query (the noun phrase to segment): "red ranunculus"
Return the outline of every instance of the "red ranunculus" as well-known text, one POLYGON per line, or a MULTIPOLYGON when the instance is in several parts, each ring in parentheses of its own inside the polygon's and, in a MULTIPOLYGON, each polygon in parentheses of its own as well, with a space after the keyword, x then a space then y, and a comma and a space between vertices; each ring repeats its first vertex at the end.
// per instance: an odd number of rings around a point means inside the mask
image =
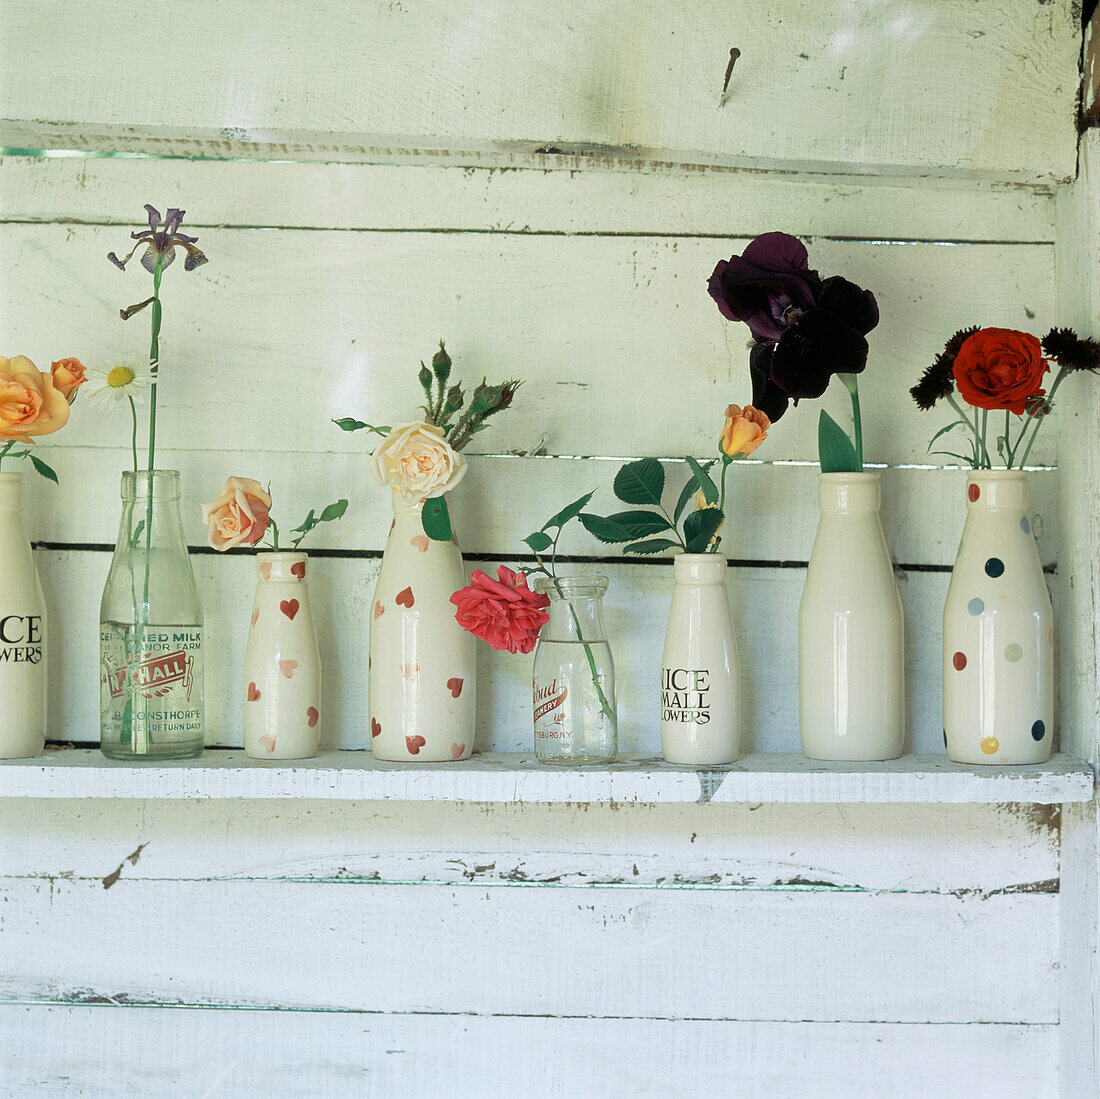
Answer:
POLYGON ((955 358, 952 370, 958 391, 965 401, 972 406, 989 410, 1007 409, 1018 416, 1024 413, 1030 400, 1043 394, 1043 376, 1050 368, 1043 356, 1040 341, 1029 333, 999 328, 982 328, 966 339, 955 358))
POLYGON ((452 594, 450 601, 458 608, 455 617, 462 628, 484 640, 494 649, 527 654, 533 650, 540 628, 550 619, 544 608, 551 602, 546 595, 535 593, 528 588, 526 574, 500 565, 496 581, 480 570, 473 571, 470 585, 452 594))

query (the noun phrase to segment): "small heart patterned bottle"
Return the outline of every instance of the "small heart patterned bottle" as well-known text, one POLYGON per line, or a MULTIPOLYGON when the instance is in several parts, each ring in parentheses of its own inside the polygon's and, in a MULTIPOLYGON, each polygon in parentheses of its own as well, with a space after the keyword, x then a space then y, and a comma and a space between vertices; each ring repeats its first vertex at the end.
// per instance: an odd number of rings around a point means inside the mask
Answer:
POLYGON ((244 663, 243 731, 246 754, 256 759, 303 759, 317 755, 321 720, 321 671, 319 651, 306 580, 308 556, 303 552, 278 552, 257 554, 258 581, 244 663))

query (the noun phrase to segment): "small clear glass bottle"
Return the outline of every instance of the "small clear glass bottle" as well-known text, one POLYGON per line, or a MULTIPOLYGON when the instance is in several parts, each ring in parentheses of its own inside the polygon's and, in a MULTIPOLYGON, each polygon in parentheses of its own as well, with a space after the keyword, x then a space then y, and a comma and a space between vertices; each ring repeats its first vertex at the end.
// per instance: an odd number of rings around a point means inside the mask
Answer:
POLYGON ((203 662, 203 626, 202 611, 182 530, 179 505, 180 488, 178 471, 158 470, 123 473, 121 491, 123 504, 118 537, 102 599, 100 614, 100 667, 101 751, 112 759, 159 760, 198 757, 204 747, 203 662))
POLYGON ((609 583, 605 576, 573 577, 542 577, 533 580, 533 590, 550 597, 549 622, 542 628, 533 658, 533 706, 536 755, 541 762, 568 764, 606 763, 614 759, 617 751, 617 726, 613 661, 603 626, 602 600, 609 583))

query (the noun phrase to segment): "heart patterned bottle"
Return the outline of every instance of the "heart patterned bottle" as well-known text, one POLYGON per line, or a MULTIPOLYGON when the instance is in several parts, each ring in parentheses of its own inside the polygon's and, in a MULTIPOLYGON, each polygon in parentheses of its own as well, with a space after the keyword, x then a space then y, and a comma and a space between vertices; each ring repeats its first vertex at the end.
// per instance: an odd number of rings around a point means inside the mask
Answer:
POLYGON ((320 657, 306 578, 308 556, 303 552, 258 553, 257 558, 258 581, 244 663, 243 727, 245 750, 250 757, 260 759, 303 759, 317 755, 322 711, 320 657))

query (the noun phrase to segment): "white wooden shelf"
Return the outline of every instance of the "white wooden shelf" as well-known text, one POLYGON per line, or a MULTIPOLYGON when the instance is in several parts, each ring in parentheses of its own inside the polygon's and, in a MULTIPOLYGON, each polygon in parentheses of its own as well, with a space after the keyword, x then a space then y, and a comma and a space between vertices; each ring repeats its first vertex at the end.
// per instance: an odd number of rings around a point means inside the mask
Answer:
POLYGON ((1022 802, 1050 804, 1091 800, 1094 780, 1088 763, 1059 753, 1043 766, 969 766, 953 764, 942 756, 912 755, 884 763, 821 763, 798 755, 752 754, 729 766, 699 770, 671 765, 654 756, 625 756, 612 765, 568 768, 543 765, 527 754, 484 753, 463 762, 430 764, 379 762, 366 751, 332 751, 306 761, 255 761, 239 750, 209 750, 197 760, 142 764, 110 761, 95 749, 60 749, 34 759, 0 762, 0 797, 61 798, 213 798, 509 802, 640 803, 977 803, 1022 802))

